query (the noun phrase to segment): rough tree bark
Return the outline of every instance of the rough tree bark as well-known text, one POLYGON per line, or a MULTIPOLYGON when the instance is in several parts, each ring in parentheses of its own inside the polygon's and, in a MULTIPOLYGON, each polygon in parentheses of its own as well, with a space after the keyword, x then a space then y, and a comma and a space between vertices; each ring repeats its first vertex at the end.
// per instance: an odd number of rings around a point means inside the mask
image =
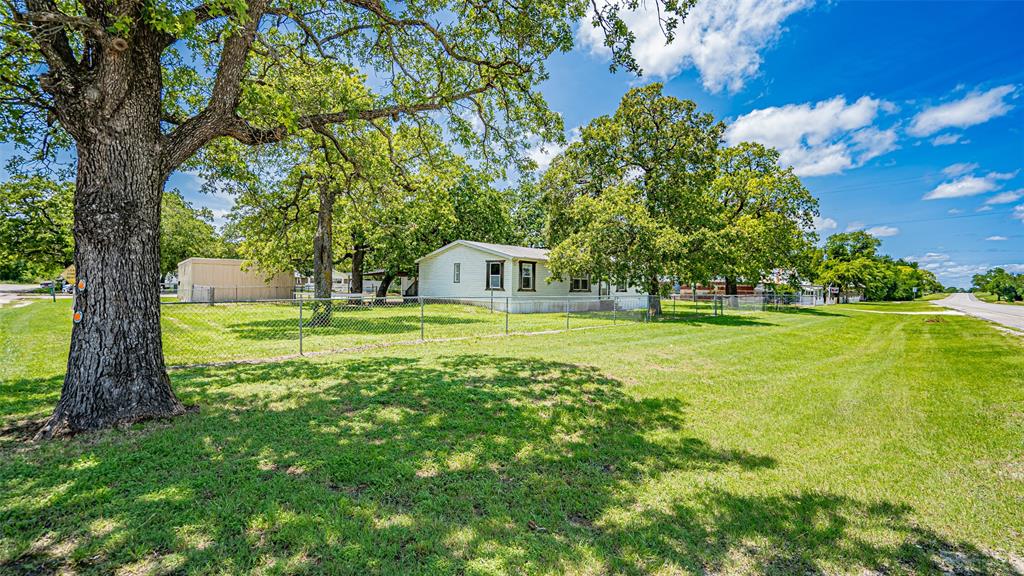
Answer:
POLYGON ((321 182, 318 194, 319 207, 317 221, 317 225, 313 240, 314 294, 315 299, 326 299, 326 301, 314 303, 311 322, 316 323, 330 322, 332 308, 330 300, 333 286, 333 215, 335 200, 335 196, 326 182, 321 182))
POLYGON ((110 66, 122 66, 121 85, 109 87, 123 90, 118 112, 111 114, 96 114, 94 127, 77 138, 77 169, 74 211, 75 267, 82 289, 76 289, 75 314, 81 318, 73 325, 67 370, 59 402, 50 418, 38 434, 40 438, 125 424, 149 418, 179 415, 187 411, 171 389, 162 351, 159 287, 160 270, 159 247, 161 193, 167 174, 161 163, 160 108, 161 74, 158 56, 150 57, 140 50, 126 50, 120 60, 114 59, 110 66))

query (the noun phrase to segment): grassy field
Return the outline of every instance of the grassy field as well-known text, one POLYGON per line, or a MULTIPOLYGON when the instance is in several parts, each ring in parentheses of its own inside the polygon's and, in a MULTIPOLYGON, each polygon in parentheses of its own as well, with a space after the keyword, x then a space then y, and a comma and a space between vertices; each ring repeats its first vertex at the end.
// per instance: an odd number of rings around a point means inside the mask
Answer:
POLYGON ((995 294, 984 292, 975 292, 974 294, 978 299, 986 302, 1003 304, 1010 305, 1024 305, 1024 301, 1009 302, 1003 299, 997 299, 997 296, 995 294))
POLYGON ((66 348, 64 310, 40 303, 0 313, 0 574, 74 573, 573 574, 909 574, 913 573, 1014 574, 1024 552, 1024 342, 968 317, 856 313, 854 306, 688 318, 547 335, 428 343, 273 363, 176 369, 171 378, 182 400, 201 406, 199 414, 43 444, 25 443, 26 424, 45 415, 58 397, 66 348))
POLYGON ((944 309, 925 300, 918 300, 909 302, 862 302, 845 306, 852 310, 896 311, 907 312, 912 312, 933 311, 938 312, 944 309))
MULTIPOLYGON (((422 310, 416 300, 402 305, 372 306, 334 304, 329 318, 316 318, 312 303, 303 304, 302 346, 305 353, 341 350, 419 340, 422 335, 426 339, 448 339, 595 327, 644 320, 644 310, 592 311, 576 310, 571 306, 568 312, 505 315, 499 304, 493 311, 485 300, 476 305, 449 303, 427 303, 422 310)), ((299 354, 300 319, 297 301, 216 304, 179 304, 168 301, 162 308, 163 341, 168 364, 176 365, 273 358, 299 354)), ((26 334, 32 340, 49 340, 58 349, 68 347, 71 322, 69 300, 59 300, 55 303, 38 301, 31 310, 11 309, 6 321, 11 331, 26 334)), ((667 300, 662 304, 668 318, 711 312, 711 302, 672 302, 667 300)), ((628 299, 634 305, 639 301, 628 299)))

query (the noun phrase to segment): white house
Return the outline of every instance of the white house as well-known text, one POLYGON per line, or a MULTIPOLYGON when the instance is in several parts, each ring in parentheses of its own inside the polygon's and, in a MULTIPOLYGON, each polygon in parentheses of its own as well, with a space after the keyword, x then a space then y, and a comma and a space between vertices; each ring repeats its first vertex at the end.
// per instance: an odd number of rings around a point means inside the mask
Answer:
POLYGON ((646 298, 635 288, 624 285, 610 285, 606 282, 591 282, 589 276, 549 281, 550 274, 547 267, 549 250, 545 249, 457 240, 418 259, 418 294, 425 298, 450 298, 469 303, 477 303, 503 309, 507 302, 510 312, 553 312, 565 310, 567 304, 575 311, 607 307, 610 311, 613 298, 618 301, 619 310, 646 307, 646 298))

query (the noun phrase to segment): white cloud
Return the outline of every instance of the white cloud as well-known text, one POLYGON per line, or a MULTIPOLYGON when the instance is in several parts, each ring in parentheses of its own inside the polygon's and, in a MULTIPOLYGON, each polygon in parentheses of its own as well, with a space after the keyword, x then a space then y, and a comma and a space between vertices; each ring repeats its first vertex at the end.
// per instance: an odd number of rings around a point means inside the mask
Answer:
MULTIPOLYGON (((812 0, 715 0, 697 3, 676 30, 673 42, 667 45, 656 8, 642 4, 635 11, 622 11, 621 16, 635 37, 632 53, 645 74, 666 79, 674 77, 685 69, 695 68, 699 71, 704 87, 711 92, 737 92, 743 87, 746 80, 756 75, 762 62, 761 51, 769 47, 783 32, 782 22, 791 15, 812 5, 812 0)), ((580 42, 594 53, 607 57, 608 53, 603 32, 593 27, 588 16, 579 31, 580 42)))
POLYGON ((898 227, 886 226, 876 226, 867 229, 866 232, 871 235, 877 237, 889 237, 898 235, 900 231, 898 227))
POLYGON ((939 135, 931 140, 933 146, 939 146, 955 144, 961 139, 962 135, 953 133, 939 135))
POLYGON ((961 209, 952 208, 947 211, 948 214, 954 215, 963 213, 963 210, 961 209))
POLYGON ((881 129, 873 125, 880 113, 892 110, 891 103, 865 96, 848 104, 842 95, 816 103, 792 104, 755 110, 736 119, 726 130, 725 139, 730 146, 745 141, 752 141, 776 148, 780 153, 780 164, 793 167, 796 174, 802 176, 816 176, 839 173, 847 169, 859 166, 869 160, 896 148, 896 129, 881 129))
POLYGON ((953 198, 972 196, 989 192, 996 190, 1001 186, 1000 181, 1009 179, 1015 176, 1017 172, 1007 173, 991 172, 983 176, 965 175, 948 182, 940 184, 922 198, 926 200, 953 198))
POLYGON ((1022 205, 1017 205, 1014 209, 1014 211, 1011 216, 1012 218, 1024 221, 1024 204, 1020 204, 1022 205))
POLYGON ((989 241, 1004 241, 1008 240, 1008 238, 1004 236, 995 235, 993 236, 988 237, 984 240, 989 241))
POLYGON ((546 170, 555 157, 566 149, 568 145, 574 143, 580 139, 581 128, 577 127, 572 129, 565 145, 544 142, 538 137, 531 138, 531 145, 525 152, 526 156, 537 164, 539 170, 546 170))
POLYGON ((1015 190, 1002 192, 993 196, 986 200, 985 205, 1007 204, 1012 203, 1023 197, 1024 197, 1024 188, 1015 190))
POLYGON ((837 221, 831 218, 823 218, 815 216, 813 219, 814 230, 820 233, 837 229, 838 225, 837 221))
POLYGON ((1004 100, 1016 90, 1015 85, 1004 85, 982 92, 974 91, 959 100, 927 108, 915 116, 908 131, 912 136, 925 137, 949 127, 964 128, 986 122, 991 119, 1004 115, 1014 107, 1004 100))
POLYGON ((927 252, 924 256, 918 257, 914 257, 912 256, 908 258, 921 263, 930 262, 944 262, 950 260, 950 255, 943 253, 932 252, 927 252))
POLYGON ((979 164, 975 163, 955 163, 943 169, 942 173, 949 177, 954 177, 971 172, 979 168, 979 164))
POLYGON ((860 221, 852 221, 848 223, 846 229, 845 227, 845 232, 851 232, 861 230, 865 227, 864 223, 860 221))

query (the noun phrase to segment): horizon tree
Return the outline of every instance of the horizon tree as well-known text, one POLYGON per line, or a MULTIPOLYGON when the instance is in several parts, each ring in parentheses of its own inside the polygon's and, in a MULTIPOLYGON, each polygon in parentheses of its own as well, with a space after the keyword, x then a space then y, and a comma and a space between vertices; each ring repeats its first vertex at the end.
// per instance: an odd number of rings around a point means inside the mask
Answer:
MULTIPOLYGON (((709 236, 715 208, 708 190, 716 174, 716 155, 725 126, 707 113, 699 112, 694 102, 663 95, 659 82, 627 91, 613 115, 596 118, 580 131, 580 139, 556 157, 545 173, 542 184, 548 209, 547 234, 551 249, 549 260, 553 277, 588 274, 605 281, 639 286, 653 296, 662 293, 662 276, 703 276, 706 272, 702 247, 709 236)), ((652 314, 660 314, 660 298, 651 298, 652 314)))

